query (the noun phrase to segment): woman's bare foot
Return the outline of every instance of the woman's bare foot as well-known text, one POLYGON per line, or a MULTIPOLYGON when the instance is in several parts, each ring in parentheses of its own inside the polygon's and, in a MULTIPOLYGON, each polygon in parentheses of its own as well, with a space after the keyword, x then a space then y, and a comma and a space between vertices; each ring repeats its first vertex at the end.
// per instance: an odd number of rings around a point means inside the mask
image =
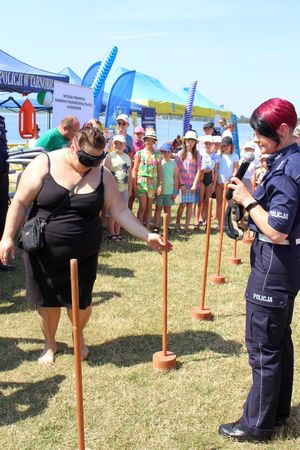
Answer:
POLYGON ((56 346, 56 345, 49 346, 46 343, 43 351, 38 359, 38 363, 42 365, 49 366, 53 366, 55 362, 56 346))
MULTIPOLYGON (((80 349, 81 359, 82 361, 87 360, 88 360, 90 353, 89 349, 86 345, 84 339, 82 335, 79 336, 79 341, 80 349)), ((74 336, 72 331, 72 336, 73 344, 74 346, 74 336)))
POLYGON ((80 340, 80 345, 81 359, 82 361, 87 360, 88 360, 90 353, 89 349, 86 345, 84 341, 84 339, 81 335, 80 340))

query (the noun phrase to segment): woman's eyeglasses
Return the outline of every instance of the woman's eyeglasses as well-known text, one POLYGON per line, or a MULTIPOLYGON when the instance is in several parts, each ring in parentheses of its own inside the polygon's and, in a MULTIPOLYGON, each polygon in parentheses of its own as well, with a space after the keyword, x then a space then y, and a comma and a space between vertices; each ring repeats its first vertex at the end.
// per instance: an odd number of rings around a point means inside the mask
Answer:
POLYGON ((122 126, 126 126, 128 124, 125 122, 117 122, 118 125, 122 126))

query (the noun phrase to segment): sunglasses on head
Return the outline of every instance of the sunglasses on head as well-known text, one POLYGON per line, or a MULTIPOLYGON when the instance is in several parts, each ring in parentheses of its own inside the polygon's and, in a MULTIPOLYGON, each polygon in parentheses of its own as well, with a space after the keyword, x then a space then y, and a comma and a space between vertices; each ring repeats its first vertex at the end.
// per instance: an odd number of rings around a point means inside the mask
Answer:
POLYGON ((87 153, 84 150, 80 149, 79 149, 77 153, 78 160, 80 163, 81 164, 86 167, 95 167, 99 166, 102 160, 105 159, 106 155, 106 153, 104 150, 100 156, 94 156, 87 153))

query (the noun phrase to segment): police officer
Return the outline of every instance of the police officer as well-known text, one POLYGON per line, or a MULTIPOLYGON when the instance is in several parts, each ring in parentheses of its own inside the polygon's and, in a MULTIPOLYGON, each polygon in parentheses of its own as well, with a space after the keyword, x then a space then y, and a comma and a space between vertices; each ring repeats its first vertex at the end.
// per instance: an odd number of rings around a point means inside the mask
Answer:
POLYGON ((294 106, 286 100, 275 98, 263 103, 254 111, 250 119, 250 124, 255 132, 255 141, 259 146, 262 154, 269 154, 267 161, 268 169, 261 184, 257 188, 252 196, 241 181, 234 177, 228 187, 234 189, 233 198, 236 203, 242 204, 249 213, 250 229, 256 234, 251 249, 251 270, 246 290, 246 344, 249 356, 249 363, 252 369, 253 383, 247 398, 242 416, 237 422, 220 425, 218 433, 239 441, 266 441, 272 436, 275 426, 285 424, 290 412, 293 378, 293 346, 290 326, 293 314, 294 300, 300 288, 300 152, 292 134, 297 122, 297 116, 294 106))

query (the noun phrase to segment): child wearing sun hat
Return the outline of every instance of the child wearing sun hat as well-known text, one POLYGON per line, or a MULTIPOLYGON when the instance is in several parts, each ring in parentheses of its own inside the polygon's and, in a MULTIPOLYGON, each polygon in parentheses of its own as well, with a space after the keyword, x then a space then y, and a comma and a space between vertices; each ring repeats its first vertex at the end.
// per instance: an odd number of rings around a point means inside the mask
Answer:
POLYGON ((162 155, 162 172, 163 188, 161 194, 157 195, 156 200, 155 216, 154 221, 154 225, 153 232, 159 232, 162 208, 166 214, 167 212, 167 225, 169 228, 171 213, 171 208, 175 201, 179 188, 179 174, 178 167, 174 159, 171 159, 172 155, 173 148, 171 143, 166 143, 161 146, 160 151, 162 155))
POLYGON ((160 152, 155 151, 155 145, 157 141, 156 133, 154 129, 146 129, 144 138, 145 148, 136 152, 133 170, 133 182, 135 185, 136 193, 139 200, 139 206, 137 216, 140 221, 149 229, 150 229, 152 210, 152 205, 156 194, 161 194, 163 186, 161 160, 162 156, 160 152))
MULTIPOLYGON (((108 154, 104 162, 104 166, 110 170, 117 183, 119 192, 122 199, 127 206, 128 203, 128 199, 131 193, 132 185, 132 169, 130 156, 125 153, 126 140, 124 135, 118 134, 113 137, 113 151, 108 154)), ((121 227, 111 216, 110 212, 106 210, 106 215, 108 227, 108 239, 118 243, 124 242, 124 239, 121 233, 121 227)))
POLYGON ((186 213, 185 226, 184 230, 185 234, 190 234, 191 232, 189 228, 193 210, 193 205, 197 203, 198 199, 198 194, 197 189, 199 184, 201 165, 201 157, 196 148, 198 140, 197 132, 191 130, 187 131, 183 139, 183 147, 176 157, 176 161, 178 165, 180 182, 179 203, 177 214, 175 230, 180 233, 180 223, 185 207, 186 209, 186 213))

